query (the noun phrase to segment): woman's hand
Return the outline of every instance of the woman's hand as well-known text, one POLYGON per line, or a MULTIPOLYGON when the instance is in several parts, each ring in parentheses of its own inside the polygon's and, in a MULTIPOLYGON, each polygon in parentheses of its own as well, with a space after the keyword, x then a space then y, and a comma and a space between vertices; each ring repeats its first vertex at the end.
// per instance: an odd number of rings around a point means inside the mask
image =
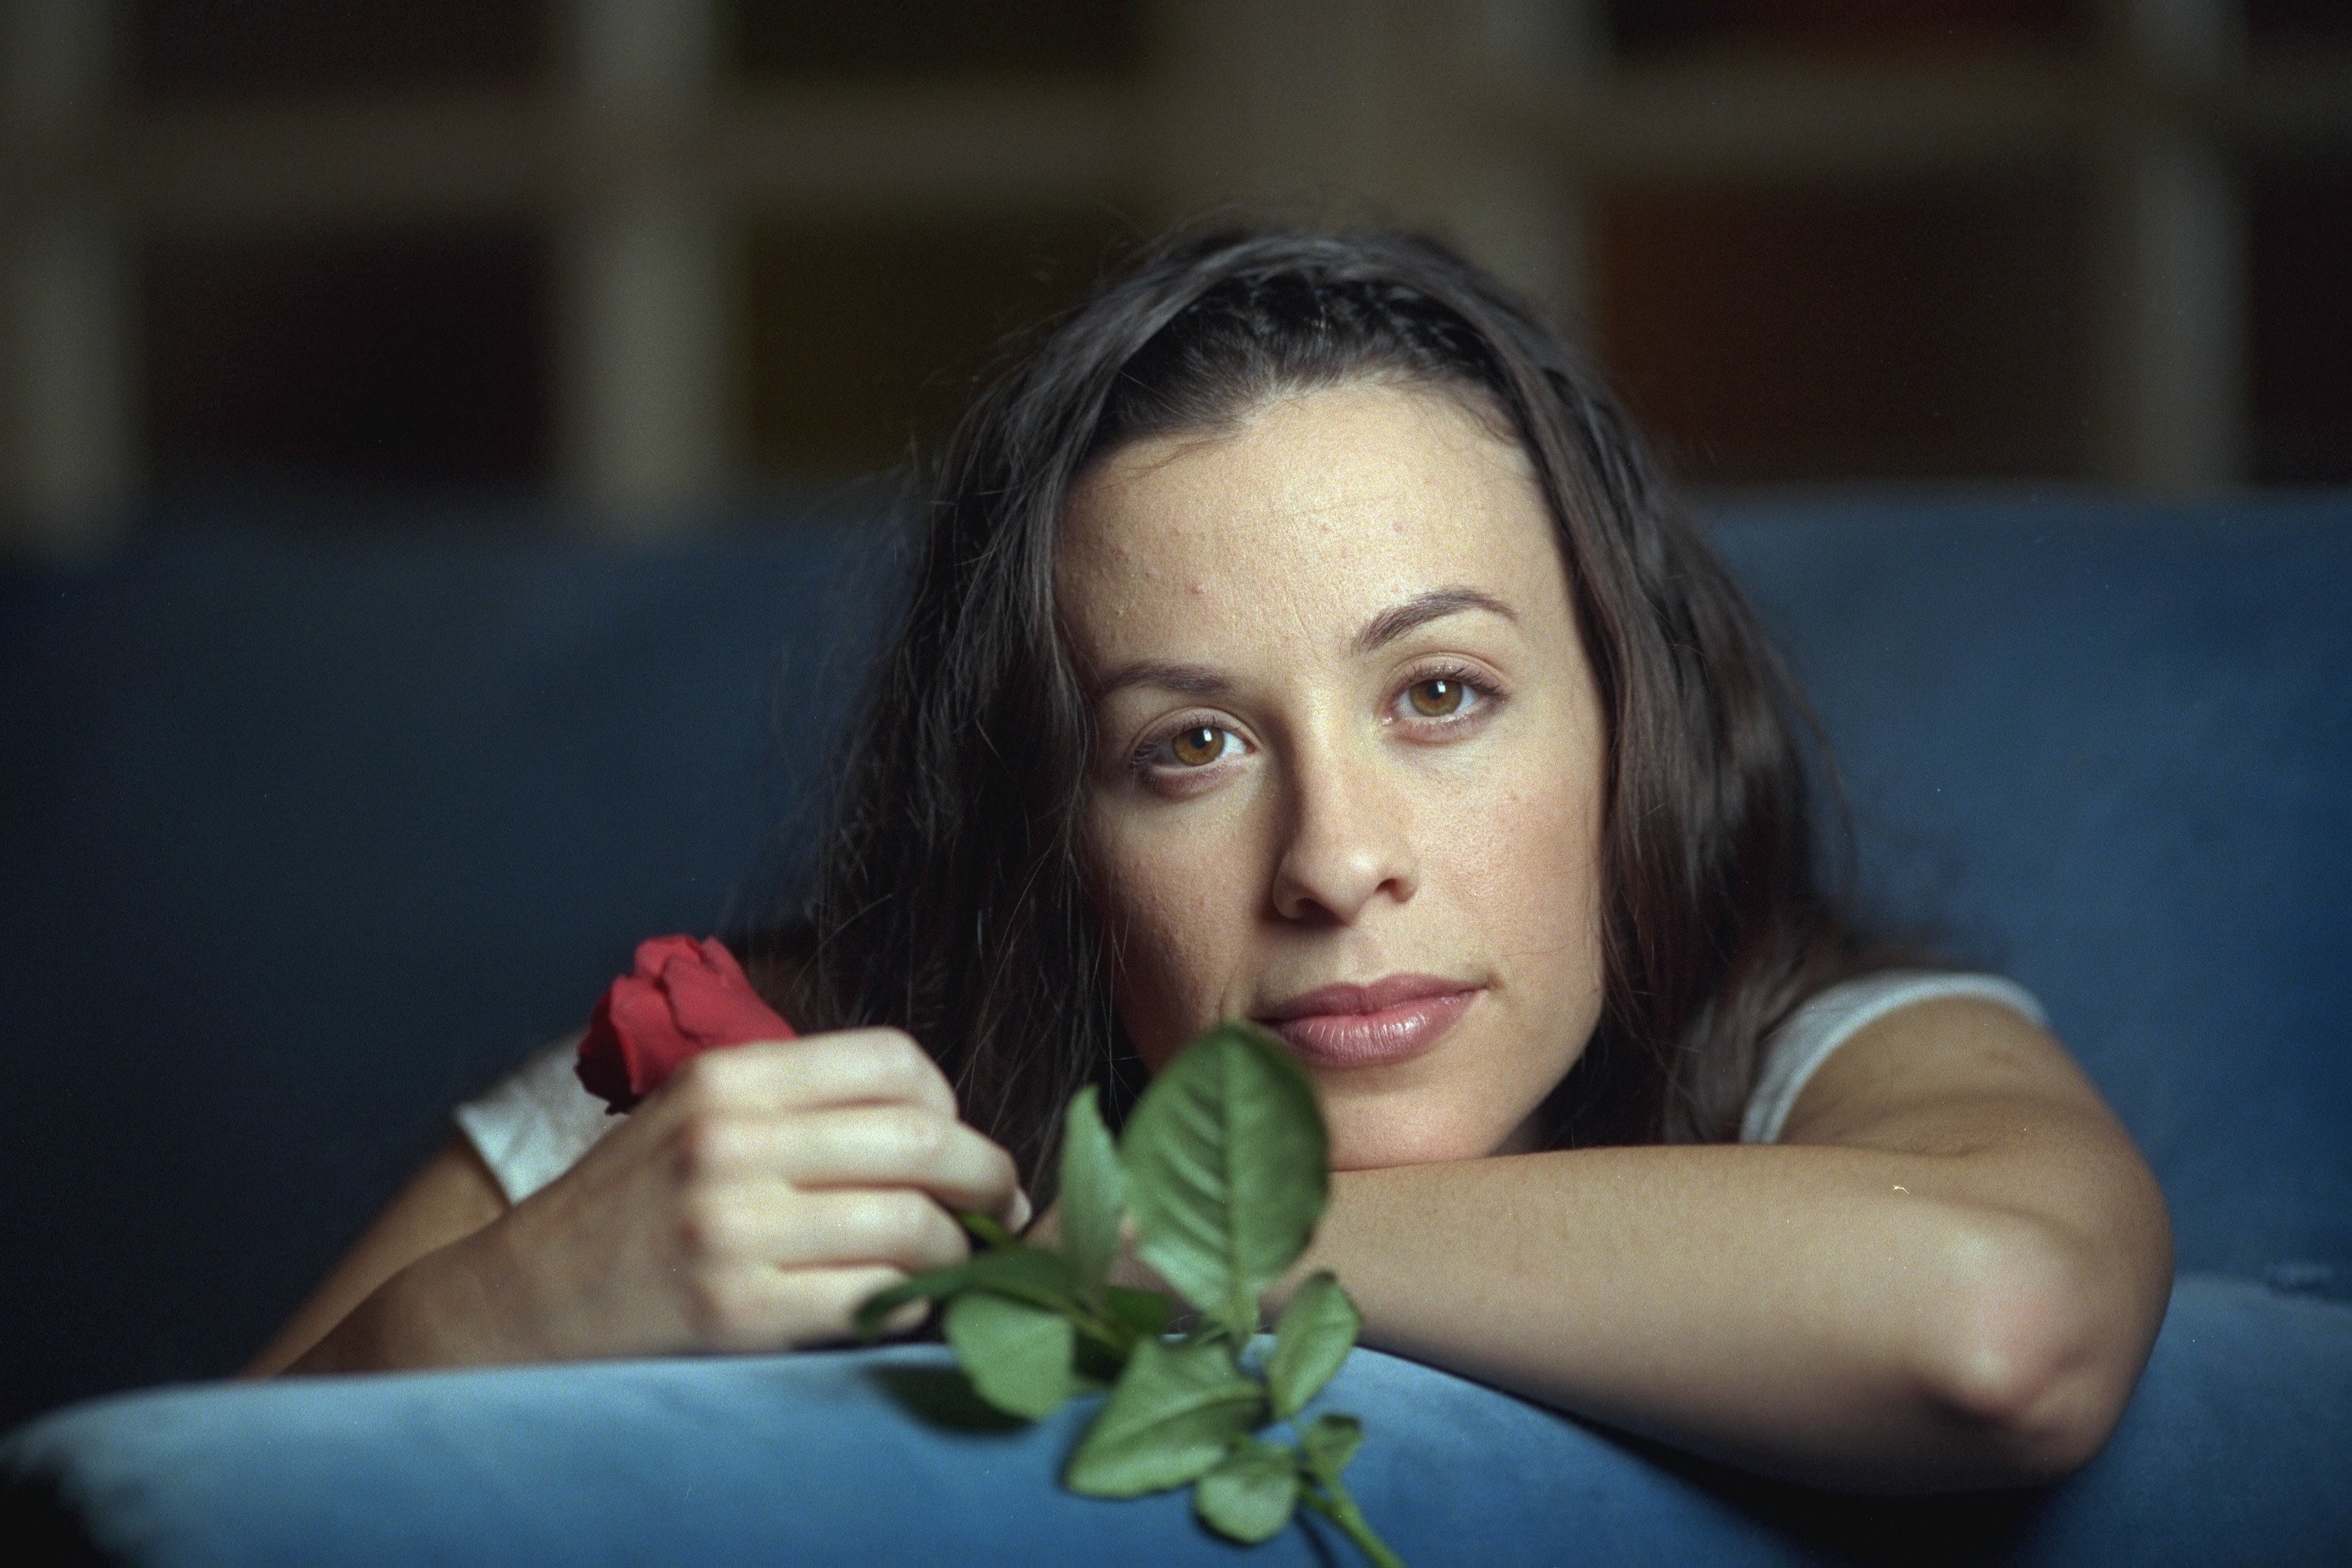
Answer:
MULTIPOLYGON (((409 1303, 402 1342, 373 1364, 546 1360, 793 1348, 849 1337, 858 1304, 911 1274, 961 1261, 970 1243, 949 1210, 982 1210, 1013 1228, 1028 1223, 1031 1209, 1008 1153, 960 1120, 952 1090, 935 1063, 905 1033, 876 1027, 735 1047, 698 1057, 556 1181, 485 1228, 411 1265, 368 1305, 396 1315, 409 1303)), ((912 1302, 887 1327, 899 1332, 920 1321, 924 1306, 912 1302)), ((336 1335, 304 1363, 332 1370, 336 1335)))

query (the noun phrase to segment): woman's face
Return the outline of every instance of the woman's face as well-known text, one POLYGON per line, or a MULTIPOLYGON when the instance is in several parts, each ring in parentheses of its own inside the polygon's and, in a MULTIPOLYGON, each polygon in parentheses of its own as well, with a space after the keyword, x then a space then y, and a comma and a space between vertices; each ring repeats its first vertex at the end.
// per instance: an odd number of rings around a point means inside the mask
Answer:
POLYGON ((1101 758, 1087 788, 1089 893, 1114 942, 1116 1005, 1136 1049, 1154 1071, 1196 1033, 1227 1018, 1256 1019, 1281 1034, 1318 1086, 1339 1170, 1462 1158, 1534 1147, 1535 1110, 1583 1050, 1602 1008, 1598 840, 1605 729, 1546 509, 1525 454, 1444 393, 1366 382, 1292 396, 1265 406, 1232 433, 1139 443, 1091 468, 1072 494, 1057 561, 1058 603, 1093 700, 1101 758))

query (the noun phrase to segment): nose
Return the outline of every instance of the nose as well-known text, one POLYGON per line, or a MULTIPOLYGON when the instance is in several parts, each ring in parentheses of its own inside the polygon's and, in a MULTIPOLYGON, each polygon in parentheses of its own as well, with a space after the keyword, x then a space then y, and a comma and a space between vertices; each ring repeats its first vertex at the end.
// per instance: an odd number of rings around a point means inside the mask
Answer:
POLYGON ((1374 900, 1383 894, 1402 905, 1417 892, 1419 870, 1412 849, 1409 810, 1374 773, 1374 765, 1334 748, 1295 754, 1287 781, 1286 822, 1271 891, 1276 912, 1289 921, 1353 925, 1374 900))

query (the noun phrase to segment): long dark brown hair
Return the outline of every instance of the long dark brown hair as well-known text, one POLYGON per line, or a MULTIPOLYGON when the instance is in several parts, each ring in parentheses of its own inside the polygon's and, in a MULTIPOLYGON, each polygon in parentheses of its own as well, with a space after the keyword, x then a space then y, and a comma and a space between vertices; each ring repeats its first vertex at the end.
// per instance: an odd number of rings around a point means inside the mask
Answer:
POLYGON ((804 1029, 888 1023, 920 1039, 950 1073, 966 1119, 1013 1152, 1035 1191, 1047 1187, 1060 1111, 1080 1085, 1101 1084, 1116 1115, 1142 1076, 1113 1013, 1108 953, 1084 889, 1079 803, 1094 737, 1052 591, 1058 522, 1076 477, 1117 447, 1160 435, 1229 426, 1274 396, 1370 378, 1448 392, 1507 426, 1528 453, 1553 519, 1579 626, 1606 713, 1609 758, 1602 857, 1606 995, 1596 1035, 1546 1104, 1551 1147, 1734 1137, 1764 1035, 1812 989, 1878 963, 1833 895, 1809 802, 1808 755, 1826 761, 1801 700, 1724 565, 1665 490, 1627 416, 1578 355, 1490 277, 1436 242, 1401 233, 1252 229, 1187 235, 1162 244, 1039 335, 977 397, 930 473, 906 606, 853 731, 809 900, 791 927, 798 956, 774 998, 804 1029))

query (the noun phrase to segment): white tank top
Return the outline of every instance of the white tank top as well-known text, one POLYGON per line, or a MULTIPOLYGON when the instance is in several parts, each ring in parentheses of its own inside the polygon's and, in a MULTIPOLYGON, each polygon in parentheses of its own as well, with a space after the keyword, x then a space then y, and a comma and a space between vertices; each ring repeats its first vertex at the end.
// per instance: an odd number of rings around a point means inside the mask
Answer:
MULTIPOLYGON (((1779 1140, 1794 1102, 1811 1076, 1836 1048, 1861 1029, 1901 1007, 1933 999, 1967 996, 2006 1005, 2043 1027, 2047 1017, 2032 995, 2012 982, 1990 974, 1889 971, 1862 976, 1825 989, 1797 1008, 1765 1043, 1761 1070, 1743 1116, 1739 1142, 1766 1144, 1779 1140)), ((455 1111, 455 1120, 511 1202, 518 1203, 562 1174, 623 1118, 608 1113, 603 1101, 581 1086, 573 1070, 580 1034, 574 1033, 535 1051, 517 1070, 455 1111)))

